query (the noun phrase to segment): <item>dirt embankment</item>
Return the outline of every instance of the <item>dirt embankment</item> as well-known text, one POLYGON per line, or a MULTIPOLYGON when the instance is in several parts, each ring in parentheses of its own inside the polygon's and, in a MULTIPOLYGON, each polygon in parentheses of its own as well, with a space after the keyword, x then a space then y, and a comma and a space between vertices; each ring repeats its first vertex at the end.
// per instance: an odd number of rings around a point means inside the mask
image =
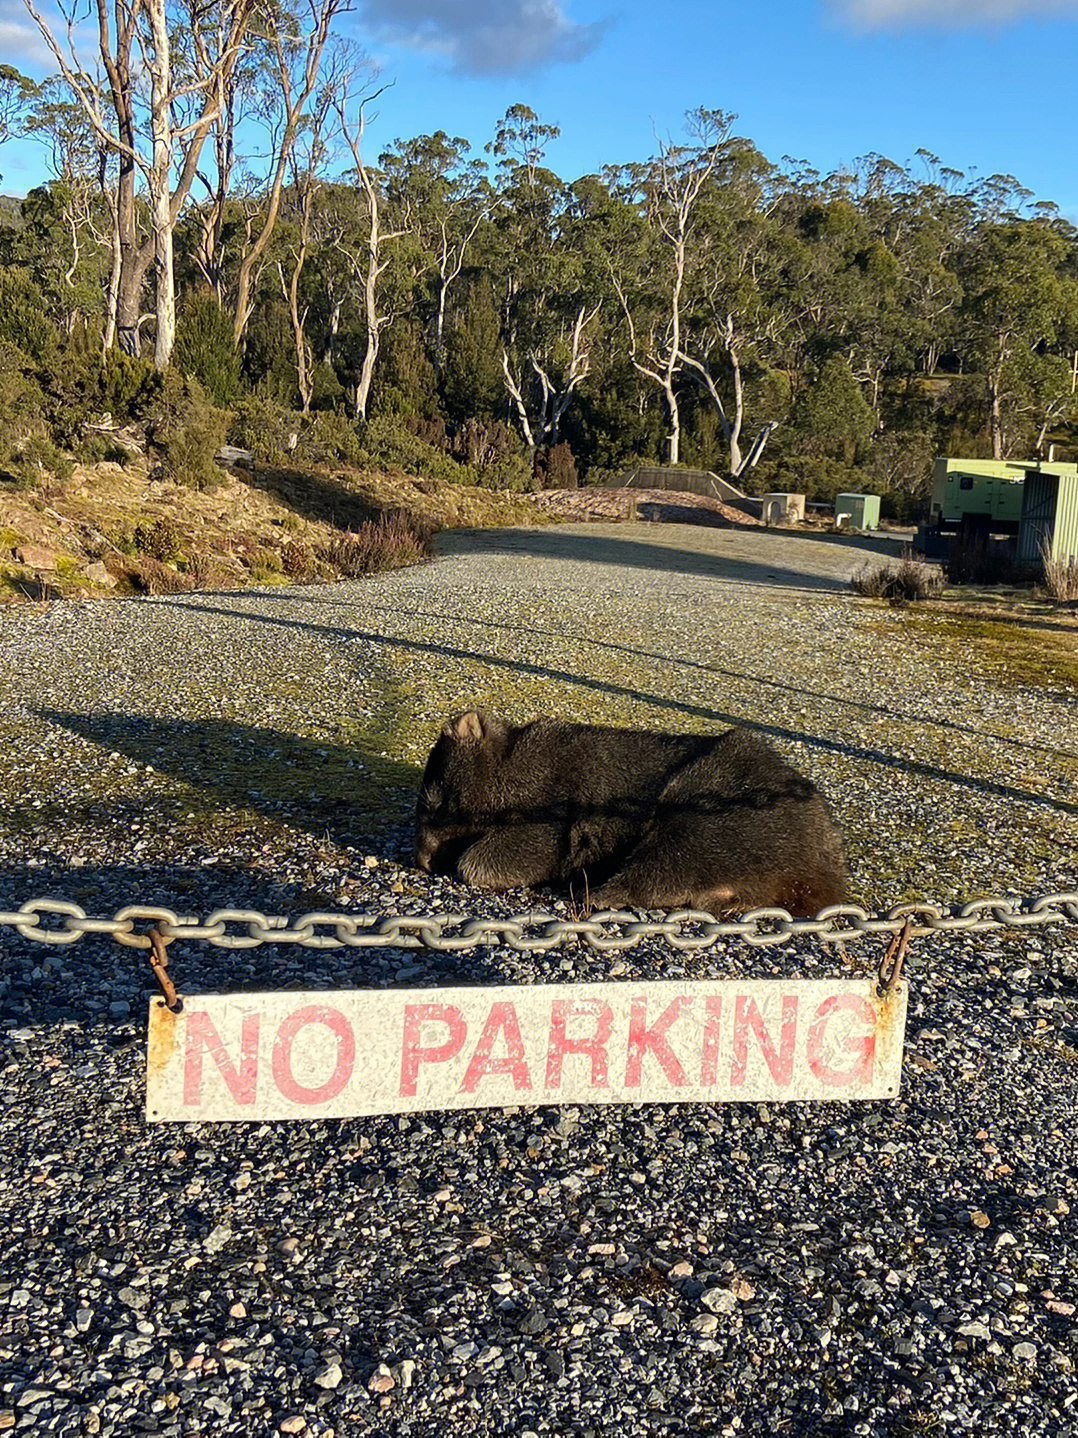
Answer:
POLYGON ((724 527, 732 524, 756 526, 760 523, 749 514, 714 498, 681 491, 626 488, 613 489, 597 488, 547 491, 534 496, 536 504, 548 513, 562 519, 578 521, 621 520, 639 520, 724 527))
POLYGON ((528 498, 404 475, 337 470, 289 472, 262 466, 221 471, 221 484, 205 491, 156 479, 144 460, 121 466, 110 462, 77 468, 67 483, 28 491, 0 486, 0 597, 42 598, 129 592, 159 592, 334 579, 411 562, 425 554, 430 532, 446 528, 542 523, 546 516, 528 498))

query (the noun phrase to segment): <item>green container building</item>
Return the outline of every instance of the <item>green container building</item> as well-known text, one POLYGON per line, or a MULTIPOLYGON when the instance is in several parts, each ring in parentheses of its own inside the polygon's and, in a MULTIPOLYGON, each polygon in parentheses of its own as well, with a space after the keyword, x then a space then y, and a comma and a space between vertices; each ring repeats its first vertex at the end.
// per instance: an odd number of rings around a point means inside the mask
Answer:
POLYGON ((835 498, 835 518, 837 523, 845 515, 847 527, 863 530, 878 529, 880 514, 880 495, 874 494, 840 493, 835 498))
POLYGON ((930 522, 936 525, 957 525, 972 521, 988 527, 994 526, 1015 530, 1021 519, 1025 477, 1031 466, 1029 462, 938 458, 934 461, 930 505, 930 522))

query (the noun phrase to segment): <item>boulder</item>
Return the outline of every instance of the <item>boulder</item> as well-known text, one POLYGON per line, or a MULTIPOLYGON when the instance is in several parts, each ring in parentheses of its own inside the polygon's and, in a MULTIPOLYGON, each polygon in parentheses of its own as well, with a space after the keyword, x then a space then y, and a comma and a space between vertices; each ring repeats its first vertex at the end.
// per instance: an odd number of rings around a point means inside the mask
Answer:
POLYGON ((46 546, 38 545, 20 545, 15 552, 15 557, 18 562, 26 565, 37 571, 56 571, 58 556, 56 551, 46 546))
POLYGON ((108 570, 103 562, 97 561, 85 567, 84 574, 93 584, 110 589, 116 589, 118 582, 117 578, 108 570))

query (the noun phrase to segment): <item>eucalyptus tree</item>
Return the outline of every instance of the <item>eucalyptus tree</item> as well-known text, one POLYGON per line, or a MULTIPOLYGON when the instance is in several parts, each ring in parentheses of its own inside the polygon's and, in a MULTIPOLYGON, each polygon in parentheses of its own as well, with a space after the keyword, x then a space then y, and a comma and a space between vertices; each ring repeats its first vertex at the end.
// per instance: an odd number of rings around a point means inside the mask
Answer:
POLYGON ((677 384, 685 364, 686 287, 702 233, 700 214, 702 194, 727 149, 734 117, 721 111, 699 108, 686 115, 686 127, 692 143, 680 146, 659 144, 658 154, 645 164, 624 167, 616 179, 622 195, 641 210, 647 230, 642 269, 635 274, 612 267, 611 278, 625 318, 631 361, 638 373, 656 385, 664 396, 669 422, 668 463, 677 466, 680 455, 681 421, 677 384))
POLYGON ((791 320, 790 307, 781 293, 779 270, 781 258, 774 215, 773 168, 749 142, 731 137, 724 144, 698 201, 699 236, 687 255, 685 303, 678 359, 707 393, 717 417, 727 455, 728 472, 736 479, 758 462, 777 423, 773 416, 760 416, 757 433, 747 452, 742 447, 748 408, 746 373, 766 370, 782 333, 791 320))
POLYGON ((334 92, 335 106, 357 73, 370 73, 372 67, 358 52, 343 42, 336 46, 330 80, 322 79, 322 65, 335 15, 346 7, 346 0, 298 0, 260 11, 256 35, 266 54, 264 78, 256 113, 271 141, 265 160, 267 167, 262 183, 251 186, 255 200, 251 224, 239 264, 233 306, 233 336, 239 346, 252 312, 252 291, 267 254, 280 211, 282 195, 291 168, 296 144, 322 86, 334 92))
POLYGON ((114 162, 62 81, 53 76, 38 87, 26 122, 48 146, 52 181, 30 193, 23 205, 23 218, 36 250, 35 266, 43 292, 56 304, 60 325, 68 332, 99 315, 102 290, 106 292, 105 345, 110 347, 114 330, 117 271, 115 238, 116 218, 114 162), (107 283, 103 280, 111 259, 111 274, 107 283))
POLYGON ((354 412, 357 419, 366 420, 369 397, 383 331, 393 320, 395 314, 380 304, 380 287, 383 276, 391 261, 393 244, 408 233, 407 216, 400 216, 397 224, 387 227, 384 223, 385 200, 382 175, 364 160, 362 148, 368 122, 368 108, 386 88, 372 89, 369 84, 341 88, 333 100, 340 132, 354 164, 349 177, 354 179, 363 199, 364 213, 361 224, 335 241, 335 246, 344 258, 362 294, 362 311, 365 334, 354 394, 354 412))
POLYGON ((1067 244, 1057 227, 1044 219, 1007 218, 986 220, 979 225, 963 266, 964 295, 963 324, 970 356, 984 377, 988 430, 993 458, 1003 458, 1008 436, 1007 411, 1015 399, 1014 375, 1029 375, 1028 359, 1040 350, 1051 350, 1068 304, 1068 292, 1060 274, 1067 257, 1067 244))
POLYGON ((0 146, 21 132, 24 122, 36 97, 38 89, 35 83, 9 64, 0 63, 0 146))
POLYGON ((488 224, 499 199, 491 185, 483 161, 470 157, 470 146, 464 138, 452 138, 442 131, 397 141, 378 158, 387 197, 413 241, 417 279, 432 286, 433 296, 430 302, 433 358, 436 371, 444 367, 447 305, 452 287, 458 282, 480 230, 488 224))
POLYGON ((559 136, 559 127, 544 123, 528 106, 512 105, 497 126, 494 140, 486 148, 497 159, 499 202, 493 224, 494 247, 487 252, 496 272, 501 298, 502 341, 500 355, 505 390, 528 448, 556 443, 565 412, 590 369, 591 326, 599 305, 589 292, 573 225, 571 189, 544 163, 547 145, 559 136))
POLYGON ((286 240, 288 262, 287 267, 283 256, 275 262, 283 297, 288 309, 296 356, 297 386, 302 412, 310 411, 314 391, 314 367, 312 346, 308 332, 309 302, 300 294, 304 269, 312 250, 319 248, 328 240, 334 218, 322 202, 327 164, 332 161, 340 134, 335 106, 341 79, 331 71, 312 104, 306 123, 289 156, 290 181, 287 198, 289 233, 286 240))
POLYGON ((242 51, 256 0, 210 0, 220 17, 208 65, 200 76, 173 80, 174 37, 205 27, 206 9, 199 0, 116 0, 111 9, 106 0, 95 0, 96 35, 92 43, 80 26, 81 11, 74 0, 62 0, 58 7, 64 27, 63 43, 32 0, 24 1, 76 102, 81 106, 101 147, 117 156, 115 248, 117 252, 116 329, 118 343, 131 354, 140 352, 141 291, 152 263, 155 283, 155 364, 166 367, 175 338, 174 231, 191 191, 205 143, 219 114, 221 80, 228 81, 242 51), (147 195, 148 228, 140 235, 139 183, 147 195))

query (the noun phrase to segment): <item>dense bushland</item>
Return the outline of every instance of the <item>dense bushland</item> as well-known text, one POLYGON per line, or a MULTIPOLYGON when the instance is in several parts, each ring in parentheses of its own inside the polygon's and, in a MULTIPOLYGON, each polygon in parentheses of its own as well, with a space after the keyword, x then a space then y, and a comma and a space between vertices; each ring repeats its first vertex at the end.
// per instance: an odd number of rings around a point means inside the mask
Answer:
MULTIPOLYGON (((225 435, 271 465, 389 467, 414 475, 513 490, 574 486, 642 461, 683 463, 733 475, 747 490, 794 489, 825 500, 841 489, 876 489, 892 514, 907 517, 923 498, 934 453, 1071 456, 1077 451, 1078 238, 1072 225, 1005 175, 970 181, 923 152, 914 170, 873 155, 849 171, 827 175, 768 161, 718 110, 690 114, 684 140, 647 159, 567 182, 545 165, 545 148, 558 131, 518 104, 499 122, 486 162, 443 132, 392 142, 373 163, 362 155, 364 89, 354 68, 335 66, 320 103, 313 91, 260 186, 240 191, 231 176, 258 172, 254 153, 211 175, 205 200, 184 189, 179 165, 195 138, 176 139, 173 199, 181 200, 167 238, 174 269, 135 264, 155 240, 148 191, 123 192, 114 154, 71 97, 79 77, 18 91, 23 123, 50 134, 56 174, 0 221, 0 471, 18 485, 63 472, 66 457, 122 456, 126 442, 146 444, 165 474, 196 486, 214 483, 211 453, 225 435), (135 240, 119 244, 110 216, 129 206, 135 240), (164 345, 159 327, 172 323, 163 284, 172 284, 176 320, 164 345), (133 283, 141 306, 135 323, 124 320, 133 283)), ((283 94, 259 55, 269 40, 259 29, 238 61, 245 80, 202 137, 207 149, 225 132, 242 147, 241 101, 280 116, 283 94)))

